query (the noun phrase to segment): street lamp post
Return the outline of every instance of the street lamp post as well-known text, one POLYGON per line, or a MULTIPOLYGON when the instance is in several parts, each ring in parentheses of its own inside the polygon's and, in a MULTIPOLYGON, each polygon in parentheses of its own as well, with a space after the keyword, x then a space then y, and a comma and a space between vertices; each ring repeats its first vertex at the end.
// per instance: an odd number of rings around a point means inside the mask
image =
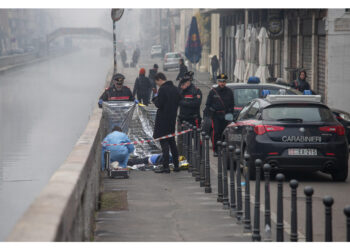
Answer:
POLYGON ((117 67, 116 50, 116 37, 115 26, 116 22, 120 20, 124 12, 124 9, 112 9, 111 12, 111 17, 113 21, 113 43, 114 57, 114 61, 113 76, 117 71, 117 67))

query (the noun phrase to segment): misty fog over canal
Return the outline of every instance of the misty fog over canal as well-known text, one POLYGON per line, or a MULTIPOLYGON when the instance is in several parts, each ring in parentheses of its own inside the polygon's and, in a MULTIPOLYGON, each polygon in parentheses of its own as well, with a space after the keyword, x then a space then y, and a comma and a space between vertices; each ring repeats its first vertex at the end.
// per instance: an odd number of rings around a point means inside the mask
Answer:
POLYGON ((4 240, 16 222, 47 183, 54 172, 64 161, 84 130, 92 110, 97 106, 98 97, 103 89, 107 73, 112 65, 112 57, 101 57, 98 48, 82 50, 63 56, 0 75, 0 222, 0 240, 4 240))

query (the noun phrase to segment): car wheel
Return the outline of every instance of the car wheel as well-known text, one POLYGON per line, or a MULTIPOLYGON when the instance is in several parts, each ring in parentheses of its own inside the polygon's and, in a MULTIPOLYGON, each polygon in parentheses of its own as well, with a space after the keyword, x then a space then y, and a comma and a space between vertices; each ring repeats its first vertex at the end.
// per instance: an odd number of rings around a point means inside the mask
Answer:
POLYGON ((348 176, 348 165, 346 160, 346 163, 341 164, 341 168, 338 170, 331 173, 333 181, 342 182, 346 181, 346 180, 348 176))

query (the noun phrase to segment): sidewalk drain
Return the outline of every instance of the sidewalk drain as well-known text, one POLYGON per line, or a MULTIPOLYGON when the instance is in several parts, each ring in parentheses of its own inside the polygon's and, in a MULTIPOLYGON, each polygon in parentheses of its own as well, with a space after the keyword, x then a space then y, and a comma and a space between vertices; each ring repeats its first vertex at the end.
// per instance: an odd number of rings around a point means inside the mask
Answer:
POLYGON ((100 211, 113 211, 128 210, 127 194, 127 190, 120 190, 116 191, 113 191, 103 192, 101 198, 101 207, 100 211))

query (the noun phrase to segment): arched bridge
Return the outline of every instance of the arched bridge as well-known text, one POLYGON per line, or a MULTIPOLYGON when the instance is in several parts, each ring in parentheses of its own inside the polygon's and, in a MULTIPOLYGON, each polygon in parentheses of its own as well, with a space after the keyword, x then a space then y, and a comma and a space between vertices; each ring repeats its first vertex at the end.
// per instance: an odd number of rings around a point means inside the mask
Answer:
POLYGON ((67 27, 63 27, 57 29, 51 33, 47 35, 47 42, 48 44, 57 38, 62 36, 69 35, 90 35, 99 36, 106 39, 111 40, 112 40, 113 36, 112 33, 105 30, 101 28, 75 28, 67 27))

